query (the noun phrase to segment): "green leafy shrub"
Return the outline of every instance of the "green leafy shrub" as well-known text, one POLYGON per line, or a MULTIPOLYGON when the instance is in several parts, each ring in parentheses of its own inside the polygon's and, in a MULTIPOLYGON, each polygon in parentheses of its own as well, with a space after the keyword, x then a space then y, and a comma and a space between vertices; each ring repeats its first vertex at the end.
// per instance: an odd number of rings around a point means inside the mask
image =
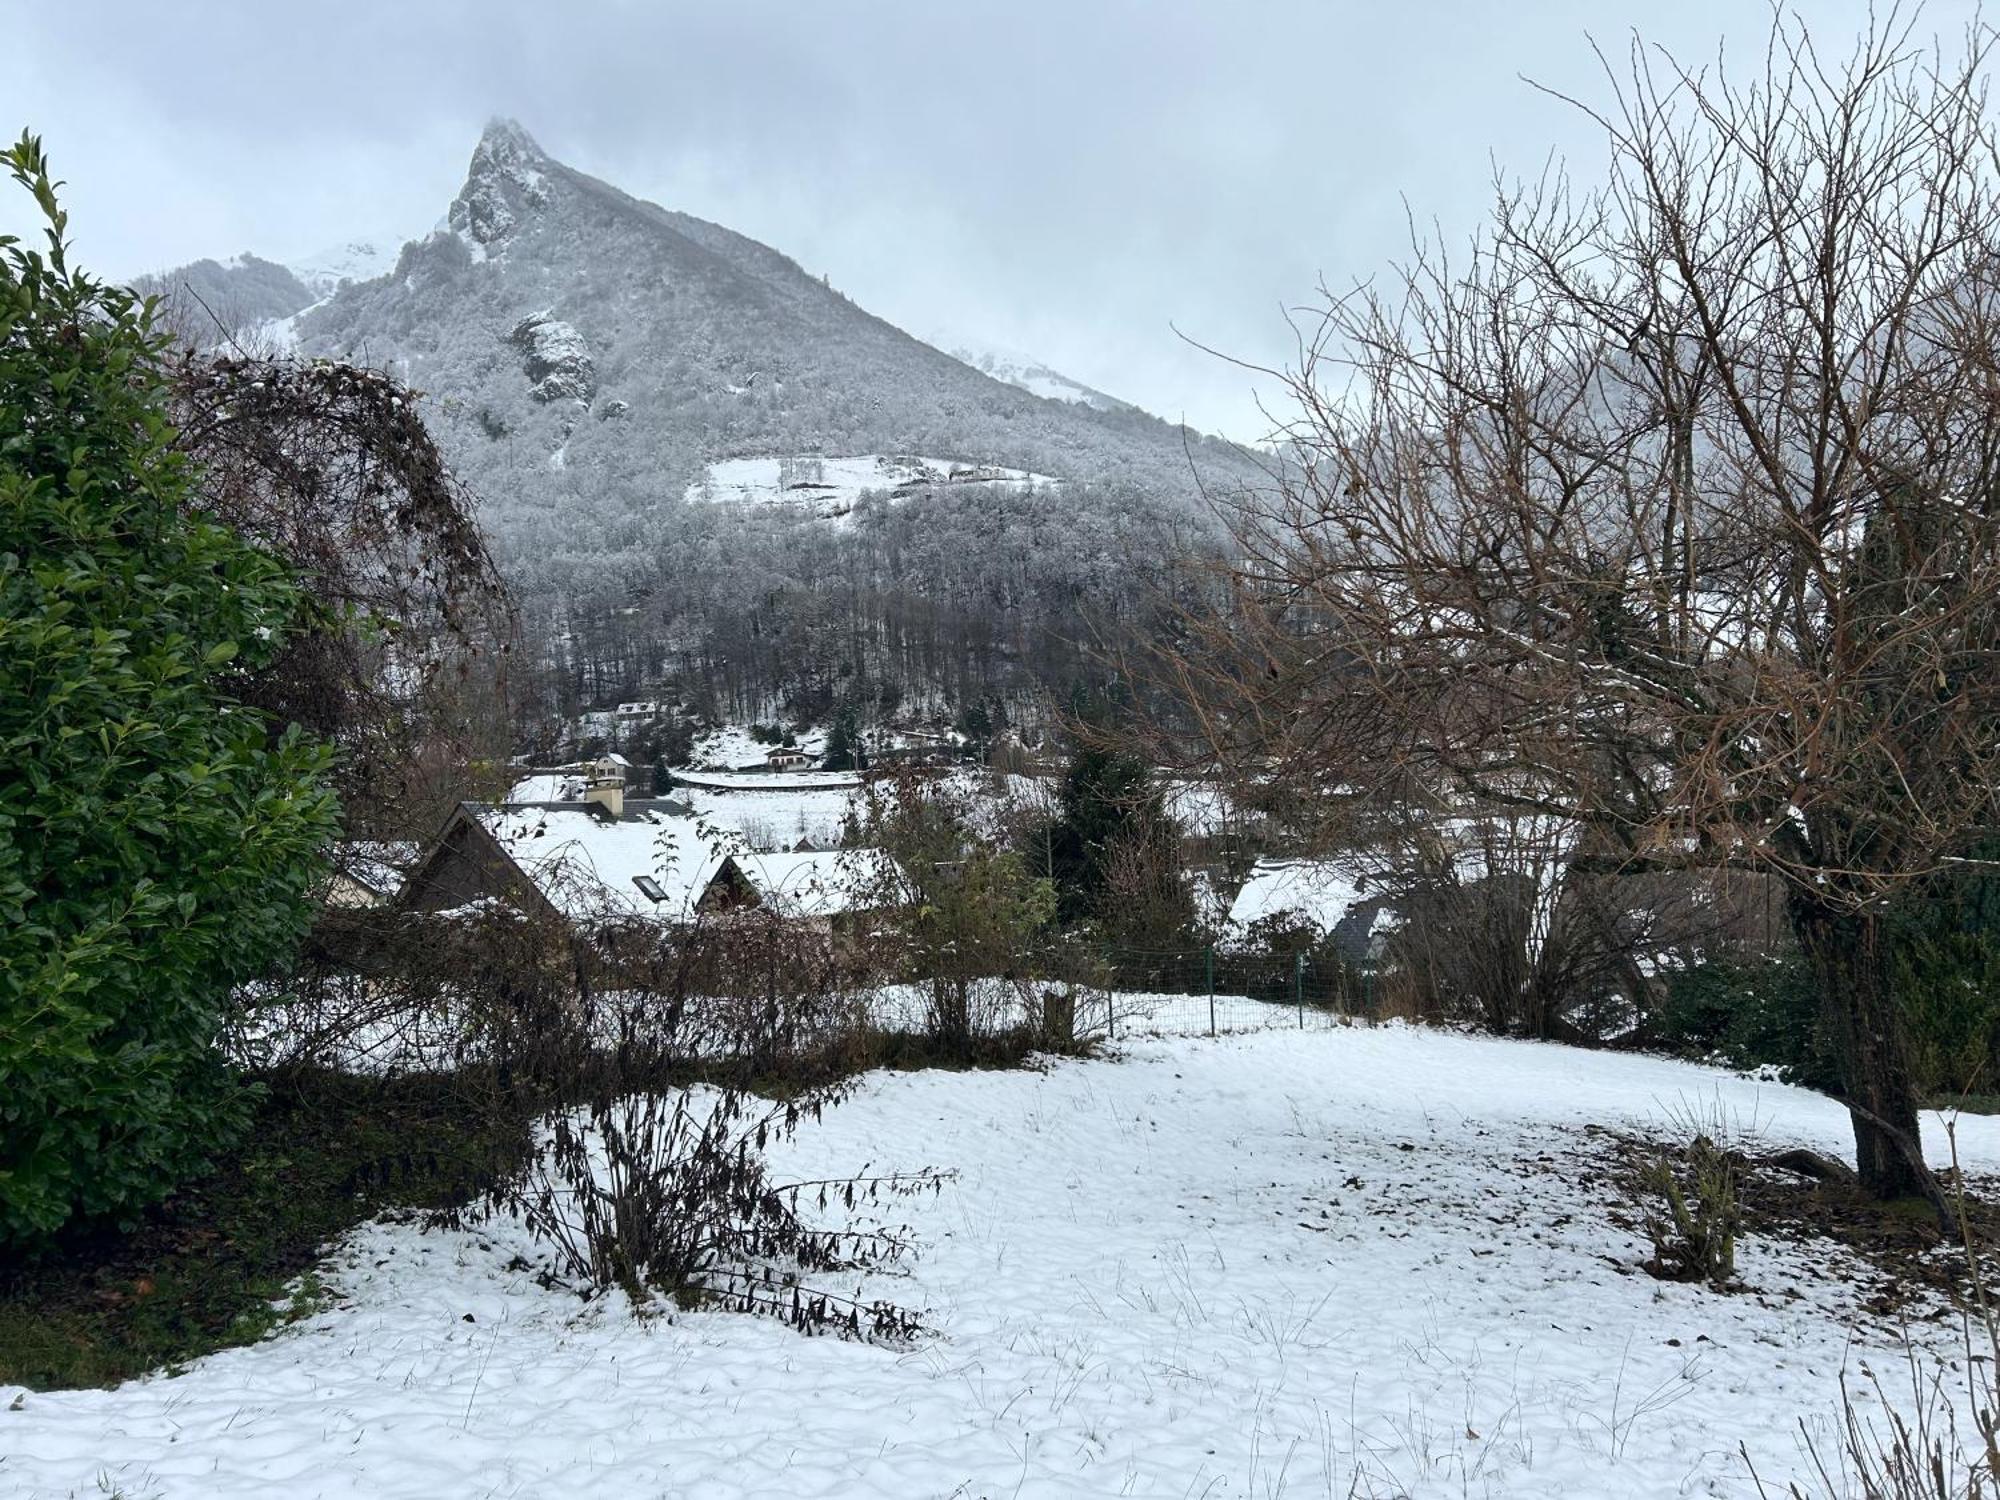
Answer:
MULTIPOLYGON (((2000 1093, 2000 924, 1987 911, 2000 886, 1984 875, 1939 882, 1902 904, 1883 925, 1895 991, 1917 1088, 1926 1097, 1944 1099, 1971 1092, 2000 1093)), ((1838 1072, 1821 1026, 1818 997, 1810 967, 1798 956, 1722 959, 1683 970, 1671 976, 1659 1020, 1662 1040, 1677 1050, 1746 1068, 1775 1066, 1786 1080, 1838 1093, 1838 1072)))
POLYGON ((1715 1058, 1737 1068, 1776 1067, 1787 1082, 1837 1092, 1839 1074, 1819 1019, 1819 1003, 1813 975, 1803 957, 1768 957, 1746 957, 1715 960, 1675 972, 1669 979, 1659 1021, 1663 1041, 1680 1051, 1715 1058))
MULTIPOLYGON (((1979 864, 1923 882, 1900 901, 1884 925, 1891 952, 1891 971, 1906 1028, 1913 1071, 1920 1089, 1929 1096, 2000 1092, 2000 879, 1979 864)), ((2000 844, 1990 840, 1971 851, 1981 861, 2000 859, 2000 844)))
POLYGON ((0 236, 0 1245, 37 1240, 76 1218, 125 1217, 169 1192, 246 1123, 248 1098, 217 1053, 216 1040, 230 990, 280 960, 300 937, 336 810, 323 782, 329 753, 293 731, 274 741, 264 719, 230 700, 231 676, 268 660, 299 612, 300 594, 277 562, 189 511, 191 474, 173 449, 162 355, 147 306, 69 267, 61 212, 39 143, 28 136, 1 158, 49 221, 45 253, 0 236))

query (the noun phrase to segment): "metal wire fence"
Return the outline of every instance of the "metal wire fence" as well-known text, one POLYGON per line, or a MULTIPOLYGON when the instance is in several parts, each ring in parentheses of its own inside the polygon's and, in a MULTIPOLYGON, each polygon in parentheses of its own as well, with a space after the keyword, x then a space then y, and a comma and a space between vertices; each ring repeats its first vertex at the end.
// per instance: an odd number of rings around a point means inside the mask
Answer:
POLYGON ((1118 1036, 1122 1020, 1126 1029, 1206 1030, 1210 1034, 1288 1026, 1310 1029, 1377 1017, 1376 977, 1371 966, 1329 959, 1322 953, 1243 952, 1210 946, 1168 951, 1109 946, 1102 951, 1108 979, 1104 1022, 1107 1035, 1118 1036))

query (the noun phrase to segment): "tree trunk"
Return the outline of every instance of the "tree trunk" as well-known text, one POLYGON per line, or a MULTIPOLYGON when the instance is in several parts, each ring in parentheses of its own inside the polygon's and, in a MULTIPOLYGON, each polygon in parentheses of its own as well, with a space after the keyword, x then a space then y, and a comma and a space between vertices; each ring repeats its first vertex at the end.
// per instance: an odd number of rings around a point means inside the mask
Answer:
POLYGON ((971 1046, 970 986, 966 981, 953 979, 932 980, 933 999, 931 1019, 934 1039, 948 1056, 964 1060, 970 1056, 971 1046))
POLYGON ((1793 925, 1814 970, 1824 1023, 1838 1063, 1855 1137, 1858 1176, 1863 1189, 1878 1200, 1920 1196, 1937 1201, 1937 1186, 1922 1162, 1917 1098, 1878 917, 1833 909, 1803 898, 1793 898, 1793 925))
POLYGON ((1042 993, 1042 1027, 1044 1036, 1053 1046, 1066 1050, 1075 1044, 1075 998, 1072 992, 1050 988, 1042 993))

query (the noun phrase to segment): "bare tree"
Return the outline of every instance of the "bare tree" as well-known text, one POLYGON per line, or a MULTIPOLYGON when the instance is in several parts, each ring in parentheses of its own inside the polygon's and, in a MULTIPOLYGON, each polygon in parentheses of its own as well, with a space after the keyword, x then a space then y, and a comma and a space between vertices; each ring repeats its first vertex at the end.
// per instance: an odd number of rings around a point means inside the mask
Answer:
POLYGON ((317 607, 309 627, 295 636, 269 669, 242 685, 242 696, 284 723, 298 722, 342 748, 337 784, 350 830, 380 837, 426 837, 464 786, 469 762, 506 759, 506 669, 517 625, 467 491, 453 477, 423 420, 418 395, 384 373, 336 362, 188 352, 176 366, 177 446, 200 466, 199 506, 291 564, 317 607))
POLYGON ((1954 49, 1914 46, 1907 21, 1874 23, 1844 64, 1829 64, 1797 21, 1780 14, 1753 77, 1691 67, 1636 43, 1595 118, 1611 147, 1609 181, 1588 191, 1557 174, 1500 192, 1493 222, 1461 258, 1424 243, 1394 278, 1328 300, 1287 379, 1299 413, 1275 490, 1230 505, 1240 553, 1227 610, 1191 626, 1164 666, 1210 745, 1270 793, 1311 797, 1340 782, 1416 783, 1463 805, 1531 809, 1584 829, 1580 864, 1623 870, 1756 870, 1782 881, 1792 925, 1815 965, 1852 1115, 1861 1179, 1876 1195, 1939 1194, 1921 1156, 1915 1095, 1881 934, 1882 913, 1912 882, 1951 868, 1993 816, 2000 730, 2000 199, 1984 83, 1987 31, 1954 49))

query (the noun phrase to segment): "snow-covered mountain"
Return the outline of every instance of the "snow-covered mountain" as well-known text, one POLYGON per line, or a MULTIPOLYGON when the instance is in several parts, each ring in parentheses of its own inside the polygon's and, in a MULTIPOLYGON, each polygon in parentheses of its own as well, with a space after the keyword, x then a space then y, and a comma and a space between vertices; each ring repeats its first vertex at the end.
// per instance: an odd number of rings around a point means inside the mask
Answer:
POLYGON ((425 395, 425 416, 480 504, 497 556, 548 658, 562 658, 581 697, 648 691, 680 672, 729 710, 780 694, 807 718, 874 678, 894 692, 958 698, 1076 675, 1076 642, 1099 634, 1089 611, 1124 609, 1141 578, 1215 528, 1200 492, 1262 477, 1239 449, 1168 424, 1018 357, 977 368, 873 315, 784 254, 721 226, 638 199, 553 159, 516 123, 489 125, 437 230, 385 257, 380 240, 362 240, 289 268, 249 260, 200 270, 217 297, 244 280, 244 311, 262 344, 387 367, 425 395))
POLYGON ((927 340, 962 362, 1002 382, 1049 399, 1076 402, 1102 411, 1137 410, 1133 405, 1060 373, 1030 354, 958 334, 933 332, 927 340))
POLYGON ((403 248, 391 275, 347 285, 297 320, 302 351, 385 360, 436 401, 459 467, 489 499, 498 525, 584 508, 611 528, 654 514, 701 479, 710 463, 735 457, 916 453, 1073 479, 1122 478, 1169 497, 1191 490, 1181 431, 1127 408, 1108 410, 1039 396, 980 371, 873 316, 780 252, 717 225, 644 202, 554 160, 516 123, 500 120, 486 129, 440 232, 403 248))
POLYGON ((387 273, 395 265, 401 243, 399 239, 383 236, 370 236, 326 248, 311 255, 286 262, 287 266, 316 301, 331 296, 346 282, 371 280, 387 273))
POLYGON ((246 252, 223 260, 203 259, 162 274, 137 278, 133 284, 140 293, 162 297, 190 337, 221 339, 298 312, 316 297, 291 268, 246 252))
MULTIPOLYGON (((644 546, 647 532, 720 460, 908 453, 1080 481, 1134 485, 1168 504, 1193 494, 1182 431, 1022 357, 967 348, 978 368, 875 317, 780 252, 720 226, 640 200, 554 160, 515 122, 495 121, 476 144, 464 184, 434 233, 387 256, 379 240, 358 240, 288 269, 245 257, 238 275, 263 277, 248 304, 272 342, 387 365, 429 396, 434 423, 461 472, 481 495, 504 550, 545 551, 551 526, 571 535, 594 525, 604 546, 644 546), (274 291, 266 266, 289 285, 274 291)), ((1197 441, 1196 448, 1227 469, 1239 462, 1232 449, 1197 441)))

